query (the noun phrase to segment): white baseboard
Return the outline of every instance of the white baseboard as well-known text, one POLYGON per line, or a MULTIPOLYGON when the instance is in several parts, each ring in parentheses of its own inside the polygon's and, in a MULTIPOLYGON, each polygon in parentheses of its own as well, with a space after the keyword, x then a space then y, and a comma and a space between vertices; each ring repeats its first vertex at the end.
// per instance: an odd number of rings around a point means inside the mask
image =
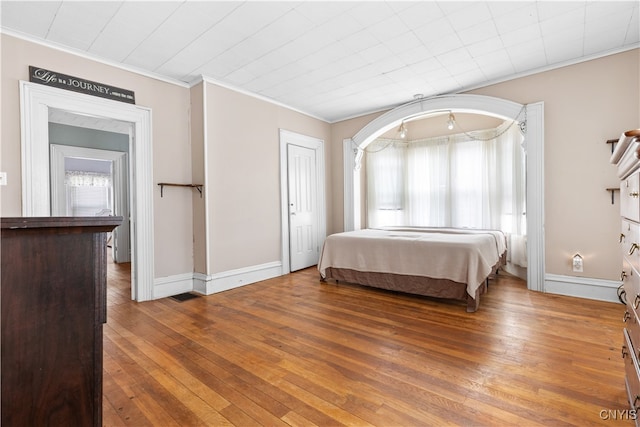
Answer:
POLYGON ((153 295, 153 299, 159 299, 191 291, 193 290, 193 273, 185 273, 183 274, 154 279, 153 295))
POLYGON ((208 276, 200 273, 193 274, 193 291, 206 295, 224 291, 268 279, 282 275, 282 263, 279 261, 217 273, 208 276))
POLYGON ((620 302, 617 294, 617 290, 622 282, 600 279, 550 274, 546 274, 544 292, 549 293, 604 301, 615 302, 620 302))

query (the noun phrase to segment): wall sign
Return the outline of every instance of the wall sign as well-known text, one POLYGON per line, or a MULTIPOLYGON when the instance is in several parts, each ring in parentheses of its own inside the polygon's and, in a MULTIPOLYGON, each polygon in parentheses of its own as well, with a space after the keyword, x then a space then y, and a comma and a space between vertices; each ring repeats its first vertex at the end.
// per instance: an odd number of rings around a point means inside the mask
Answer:
POLYGON ((118 101, 135 104, 135 96, 133 91, 127 90, 83 79, 32 66, 29 66, 29 70, 30 82, 38 83, 59 88, 118 101))

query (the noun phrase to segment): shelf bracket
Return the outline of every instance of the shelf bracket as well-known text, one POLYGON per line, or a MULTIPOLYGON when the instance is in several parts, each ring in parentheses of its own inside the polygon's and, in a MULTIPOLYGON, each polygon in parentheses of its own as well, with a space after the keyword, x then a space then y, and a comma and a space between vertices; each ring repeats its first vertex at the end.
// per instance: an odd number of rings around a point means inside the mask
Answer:
POLYGON ((161 192, 161 197, 163 197, 163 191, 165 186, 184 187, 189 187, 197 189, 199 193, 201 198, 202 198, 203 191, 202 193, 203 184, 188 184, 166 183, 159 183, 156 185, 160 186, 161 192))

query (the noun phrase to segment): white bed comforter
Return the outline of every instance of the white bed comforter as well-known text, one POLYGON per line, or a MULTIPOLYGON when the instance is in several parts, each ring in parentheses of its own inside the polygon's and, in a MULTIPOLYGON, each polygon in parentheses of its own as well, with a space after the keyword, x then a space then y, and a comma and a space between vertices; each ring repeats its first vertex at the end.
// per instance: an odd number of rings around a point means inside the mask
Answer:
POLYGON ((327 237, 324 244, 318 265, 319 274, 324 278, 328 267, 350 269, 366 272, 389 273, 444 279, 467 284, 467 292, 474 297, 477 289, 488 276, 506 249, 506 240, 502 231, 446 228, 404 228, 367 229, 334 234, 327 237))

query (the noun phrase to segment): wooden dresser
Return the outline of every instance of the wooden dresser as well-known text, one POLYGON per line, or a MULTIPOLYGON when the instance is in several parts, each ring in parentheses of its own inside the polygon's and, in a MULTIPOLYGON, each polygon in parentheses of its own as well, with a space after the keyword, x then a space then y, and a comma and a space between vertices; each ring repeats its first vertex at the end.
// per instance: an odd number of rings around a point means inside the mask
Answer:
POLYGON ((102 422, 102 378, 103 324, 106 320, 106 236, 122 221, 122 217, 48 218, 1 218, 1 387, 1 426, 99 426, 102 422))
MULTIPOLYGON (((624 132, 619 139, 611 156, 611 162, 617 166, 618 176, 621 180, 620 187, 620 200, 621 232, 619 238, 620 248, 622 256, 622 267, 621 278, 624 288, 624 296, 626 300, 626 309, 624 315, 624 321, 622 353, 625 363, 625 381, 631 410, 640 411, 640 261, 640 129, 624 132)), ((640 425, 637 419, 635 425, 640 425)))

